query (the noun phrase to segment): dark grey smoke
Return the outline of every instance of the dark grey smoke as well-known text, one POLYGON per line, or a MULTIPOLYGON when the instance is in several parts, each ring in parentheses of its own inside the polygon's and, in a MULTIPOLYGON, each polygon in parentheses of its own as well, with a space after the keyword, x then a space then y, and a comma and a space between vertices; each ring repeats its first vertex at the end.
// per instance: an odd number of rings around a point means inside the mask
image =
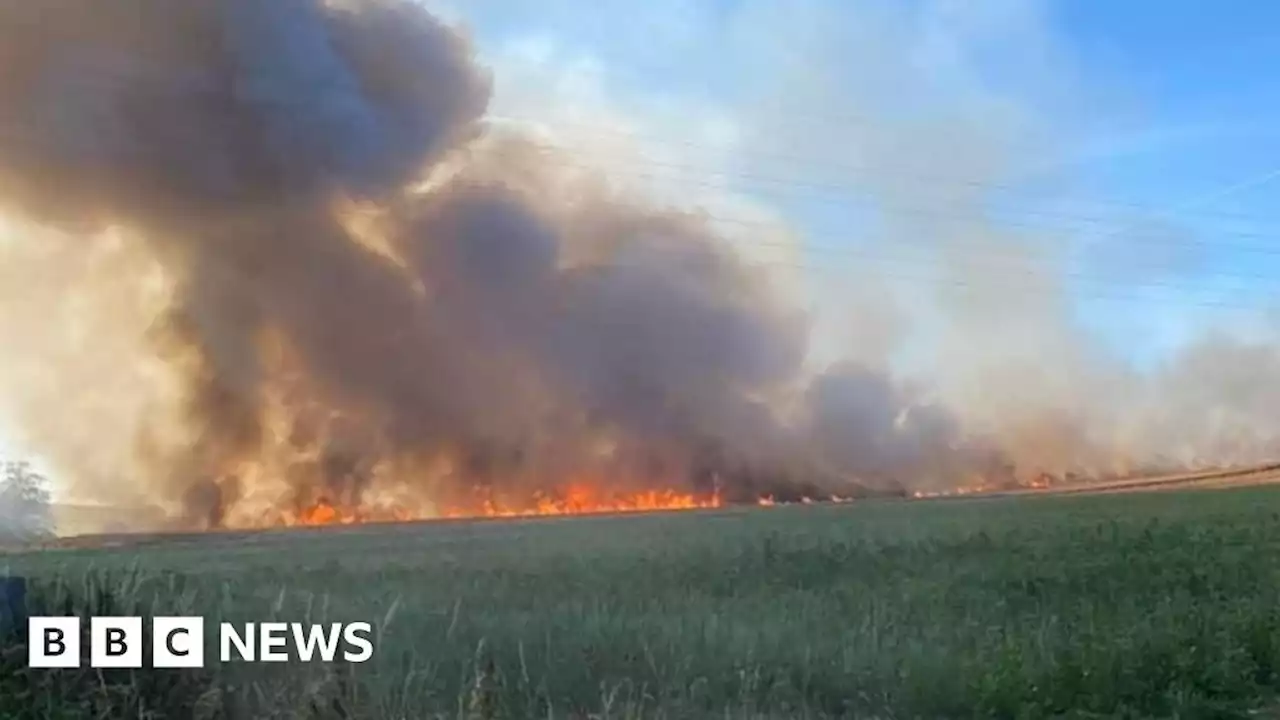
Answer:
POLYGON ((617 198, 565 197, 555 187, 553 170, 509 140, 510 156, 479 144, 490 87, 465 41, 413 2, 288 0, 4 0, 0 10, 0 200, 39 222, 89 230, 119 221, 139 230, 181 285, 162 337, 172 347, 199 351, 187 369, 189 411, 200 438, 179 463, 154 468, 154 491, 185 506, 193 520, 218 524, 248 489, 237 468, 282 431, 267 421, 269 399, 282 397, 292 411, 286 443, 324 446, 323 456, 287 475, 301 503, 323 496, 354 501, 371 478, 375 458, 450 455, 460 464, 452 486, 420 488, 432 494, 466 493, 472 485, 540 488, 582 470, 637 483, 727 484, 730 497, 790 489, 847 493, 864 483, 890 487, 922 475, 954 480, 977 463, 949 415, 907 395, 884 375, 851 367, 830 371, 791 412, 806 349, 806 320, 784 309, 698 218, 617 198), (358 241, 336 211, 340 201, 355 201, 381 209, 383 252, 358 241), (282 339, 293 360, 285 373, 263 360, 266 334, 282 339), (591 261, 570 260, 569 249, 591 247, 591 261), (427 191, 410 188, 437 171, 427 191))
POLYGON ((310 0, 167 2, 163 0, 113 0, 108 5, 82 0, 52 0, 37 5, 9 1, 3 5, 4 123, 5 173, 11 196, 75 218, 89 212, 119 214, 154 222, 173 210, 263 211, 268 204, 315 202, 321 194, 335 191, 374 197, 397 189, 434 154, 452 143, 485 108, 489 85, 471 66, 468 49, 454 34, 408 2, 364 2, 355 10, 328 9, 310 0))
MULTIPOLYGON (((474 136, 488 97, 488 81, 472 64, 468 46, 416 5, 405 2, 363 2, 341 8, 307 0, 57 2, 8 3, 1 8, 0 175, 5 199, 31 217, 78 227, 120 220, 140 228, 183 281, 168 337, 200 348, 201 365, 191 371, 191 412, 202 438, 164 490, 200 512, 220 512, 243 491, 227 473, 263 441, 262 408, 269 379, 260 363, 260 335, 267 327, 285 336, 322 399, 335 409, 361 408, 396 454, 463 448, 477 476, 558 473, 573 463, 589 430, 618 436, 615 461, 672 476, 685 475, 700 442, 742 443, 754 434, 779 434, 745 395, 790 379, 802 354, 802 336, 767 311, 738 267, 694 221, 618 204, 592 207, 567 220, 539 206, 560 201, 466 170, 429 195, 406 200, 401 192, 433 163, 474 136), (395 208, 390 241, 409 273, 351 240, 331 209, 339 195, 395 208), (598 234, 626 251, 617 263, 567 270, 559 267, 560 246, 574 233, 598 234), (647 248, 674 242, 685 248, 675 255, 647 248)), ((358 476, 356 457, 375 448, 346 437, 344 448, 316 472, 330 481, 358 476)))

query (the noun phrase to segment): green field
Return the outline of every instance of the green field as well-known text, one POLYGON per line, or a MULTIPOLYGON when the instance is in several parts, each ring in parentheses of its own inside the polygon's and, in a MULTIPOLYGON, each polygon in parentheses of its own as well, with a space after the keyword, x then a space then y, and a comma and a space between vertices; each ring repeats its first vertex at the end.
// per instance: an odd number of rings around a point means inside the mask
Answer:
POLYGON ((238 665, 209 671, 221 693, 202 692, 200 716, 399 718, 696 718, 1243 717, 1270 704, 1280 679, 1280 495, 1270 488, 1225 491, 785 507, 685 514, 376 527, 167 542, 138 550, 62 551, 10 558, 10 569, 48 581, 62 576, 79 595, 87 574, 105 577, 118 596, 160 611, 236 620, 373 620, 381 635, 373 661, 352 667, 238 665))

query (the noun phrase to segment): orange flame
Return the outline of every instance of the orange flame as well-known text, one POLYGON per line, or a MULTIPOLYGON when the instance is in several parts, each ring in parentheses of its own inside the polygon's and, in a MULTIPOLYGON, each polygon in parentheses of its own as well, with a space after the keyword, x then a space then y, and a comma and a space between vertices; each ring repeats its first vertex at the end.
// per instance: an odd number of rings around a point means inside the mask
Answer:
MULTIPOLYGON (((537 494, 523 501, 498 499, 482 490, 476 489, 474 499, 448 505, 434 513, 414 514, 401 509, 343 508, 324 498, 305 508, 282 516, 278 523, 290 527, 313 527, 380 522, 401 522, 426 519, 463 519, 510 518, 682 511, 721 508, 726 505, 718 491, 707 496, 667 489, 655 489, 627 492, 610 492, 601 485, 589 482, 573 482, 554 495, 537 494)), ((851 498, 834 495, 827 499, 803 498, 799 502, 805 504, 818 502, 843 503, 852 502, 851 498)), ((761 496, 755 503, 762 508, 789 504, 770 496, 761 496)))
POLYGON ((574 482, 555 496, 537 495, 524 502, 501 501, 478 491, 476 501, 448 506, 433 515, 418 516, 400 509, 379 512, 338 507, 327 499, 321 499, 310 506, 283 516, 280 524, 293 527, 313 527, 378 522, 398 522, 431 517, 451 519, 486 518, 503 518, 653 512, 721 508, 724 504, 718 492, 707 497, 665 489, 655 489, 625 493, 607 493, 591 484, 574 482))
POLYGON ((705 497, 667 489, 607 494, 590 484, 575 483, 568 485, 557 497, 536 496, 530 504, 513 504, 485 496, 476 506, 449 507, 441 515, 446 518, 523 517, 649 512, 719 508, 724 505, 718 493, 705 497))
POLYGON ((354 513, 342 511, 326 499, 321 499, 311 506, 303 509, 294 516, 285 518, 285 524, 292 526, 322 526, 340 524, 350 524, 358 522, 358 518, 354 513))
POLYGON ((342 508, 322 497, 312 505, 292 513, 284 513, 280 519, 280 524, 289 527, 316 527, 338 525, 348 525, 375 522, 400 522, 416 519, 412 514, 400 509, 374 511, 366 509, 352 509, 342 508))

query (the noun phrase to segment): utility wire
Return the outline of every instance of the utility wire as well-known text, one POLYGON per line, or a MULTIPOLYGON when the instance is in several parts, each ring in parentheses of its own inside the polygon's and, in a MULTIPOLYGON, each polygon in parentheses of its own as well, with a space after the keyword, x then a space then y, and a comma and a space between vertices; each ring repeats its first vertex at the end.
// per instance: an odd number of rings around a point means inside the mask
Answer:
MULTIPOLYGON (((776 187, 786 190, 815 190, 838 194, 842 204, 852 197, 861 202, 873 203, 877 209, 898 210, 905 214, 929 214, 930 210, 916 206, 901 206, 886 202, 873 191, 847 185, 765 176, 755 174, 711 169, 643 157, 627 159, 617 165, 646 166, 685 173, 729 179, 776 187)), ((564 149, 555 145, 534 143, 536 149, 546 154, 548 162, 556 165, 602 171, 606 173, 648 178, 727 191, 738 190, 737 186, 710 182, 686 175, 666 175, 638 170, 610 168, 603 171, 598 155, 590 163, 558 156, 564 149)), ((1084 225, 1064 227, 1070 230, 1086 229, 1093 224, 1125 224, 1123 219, 1094 215, 1085 215, 1030 209, 1015 209, 1006 211, 1026 216, 1078 221, 1084 225)), ((1236 238, 1259 238, 1280 240, 1280 225, 1273 232, 1223 232, 1222 236, 1236 238)), ((1182 219, 1179 214, 1166 211, 1159 219, 1165 220, 1182 219)), ((993 214, 998 211, 998 206, 981 208, 993 214)), ((1052 229, 1053 225, 1027 225, 1052 229)), ((1268 251, 1275 250, 1275 246, 1265 246, 1268 251)), ((810 202, 818 198, 806 197, 810 202)))
MULTIPOLYGON (((855 195, 853 201, 866 204, 867 212, 879 215, 933 218, 948 221, 953 224, 978 226, 992 230, 1019 229, 1045 233, 1085 233, 1096 230, 1101 219, 1057 214, 1056 217, 1082 220, 1080 225, 1050 224, 1020 222, 1008 219, 992 208, 978 208, 962 213, 955 210, 898 205, 855 195)), ((1216 237, 1275 240, 1270 244, 1226 243, 1188 240, 1175 242, 1160 237, 1138 236, 1129 240, 1134 244, 1197 250, 1231 251, 1280 258, 1280 233, 1273 234, 1228 232, 1215 233, 1216 237)), ((610 175, 659 181, 664 183, 731 192, 741 190, 731 185, 711 182, 692 177, 668 175, 632 169, 610 169, 601 171, 606 176, 610 175)), ((557 157, 548 150, 547 162, 558 166, 594 171, 601 170, 599 163, 588 163, 557 157)), ((808 196, 805 201, 849 207, 849 198, 819 198, 808 196)), ((805 186, 800 184, 772 181, 785 189, 805 186)), ((1132 224, 1108 223, 1113 229, 1117 224, 1132 231, 1132 224)), ((1059 241, 1072 239, 1056 236, 1052 238, 1059 241)), ((732 178, 732 174, 720 173, 732 178)))
MULTIPOLYGON (((1234 195, 1237 195, 1273 182, 1280 177, 1280 167, 1257 176, 1251 177, 1244 180, 1226 185, 1183 204, 1181 207, 1186 208, 1206 205, 1234 195)), ((1087 238, 1089 245, 1093 245, 1102 240, 1113 239, 1129 228, 1121 228, 1120 230, 1098 237, 1087 238)))
MULTIPOLYGON (((920 173, 877 165, 853 164, 808 158, 792 153, 735 147, 732 151, 734 157, 755 157, 794 161, 798 170, 821 169, 849 172, 851 177, 886 178, 899 178, 950 187, 966 187, 981 190, 1005 190, 1015 192, 1026 192, 1028 187, 1014 183, 975 179, 952 175, 920 173)), ((486 119, 502 124, 521 126, 530 128, 541 127, 553 128, 578 127, 602 134, 606 134, 706 152, 719 151, 705 144, 678 138, 664 138, 609 126, 557 121, 552 125, 541 121, 507 115, 487 115, 486 119)), ((1066 199, 1059 201, 1065 204, 1083 204, 1101 208, 1112 208, 1163 215, 1167 213, 1167 208, 1143 203, 1118 201, 1066 199)), ((1177 217, 1280 223, 1280 218, 1274 217, 1260 218, 1256 215, 1218 211, 1211 213, 1178 212, 1177 217)))
MULTIPOLYGON (((1186 305, 1235 309, 1252 309, 1258 307, 1256 303, 1227 302, 1224 297, 1192 299, 1185 286, 1155 282, 1133 283, 1122 285, 1097 281, 1086 274, 1071 271, 1047 272, 1011 267, 1003 274, 1005 278, 1024 278, 1029 284, 985 281, 979 282, 953 278, 877 270, 876 277, 935 285, 944 285, 977 290, 997 290, 1030 295, 1053 296, 1069 296, 1074 298, 1127 300, 1148 303, 1154 298, 1136 293, 1099 291, 1116 287, 1137 290, 1161 290, 1179 293, 1186 305), (1076 289, 1081 287, 1094 290, 1083 294, 1076 289), (1064 280, 1075 281, 1065 285, 1064 280)), ((790 269, 837 276, 846 281, 849 277, 849 268, 835 265, 818 265, 780 260, 739 259, 742 265, 755 270, 790 269)), ((901 265, 909 268, 922 269, 922 265, 902 258, 858 254, 852 251, 842 254, 853 257, 863 257, 874 265, 901 265)), ((608 262, 601 268, 646 268, 650 266, 631 262, 608 262)), ((673 252, 683 249, 666 243, 651 246, 647 249, 661 252, 673 252)), ((1257 289, 1239 287, 1227 289, 1241 295, 1257 289)), ((937 265, 936 269, 947 270, 947 266, 937 265)), ((989 265, 987 269, 1000 269, 989 265)))
MULTIPOLYGON (((762 188, 753 187, 750 193, 777 198, 795 198, 794 190, 815 190, 827 193, 824 197, 810 195, 802 199, 808 202, 846 206, 852 201, 866 204, 869 211, 884 215, 932 217, 977 225, 990 224, 990 220, 981 218, 973 212, 962 215, 945 206, 941 209, 892 203, 866 189, 836 184, 765 176, 747 173, 716 170, 646 158, 628 158, 627 164, 741 181, 769 187, 770 191, 762 193, 762 188)), ((989 217, 1022 216, 1073 221, 1079 224, 1058 224, 1019 222, 1007 219, 999 220, 1002 227, 1043 232, 1090 232, 1101 224, 1111 226, 1125 223, 1117 218, 1021 208, 1004 208, 995 205, 979 209, 989 217)), ((1216 238, 1271 240, 1275 242, 1263 244, 1230 243, 1184 240, 1174 241, 1146 236, 1132 237, 1131 242, 1171 247, 1202 248, 1280 255, 1280 226, 1274 232, 1250 232, 1215 230, 1216 238)), ((657 173, 641 169, 623 169, 615 167, 607 170, 606 174, 655 180, 663 182, 729 192, 742 192, 738 186, 689 176, 657 173)), ((535 148, 543 153, 547 162, 554 165, 587 170, 601 170, 599 162, 587 163, 564 157, 565 147, 547 143, 531 143, 535 148)), ((1180 218, 1182 214, 1165 211, 1161 217, 1165 220, 1180 218)))
MULTIPOLYGON (((975 247, 970 243, 947 242, 933 246, 917 244, 871 247, 856 247, 762 240, 729 235, 717 238, 722 242, 736 249, 773 248, 790 251, 804 255, 815 255, 923 265, 939 263, 942 259, 896 256, 888 250, 913 250, 925 252, 956 251, 973 250, 970 259, 975 257, 1006 262, 1011 265, 1025 265, 1035 261, 1036 257, 1021 253, 998 253, 975 247)), ((1275 281, 1278 277, 1273 273, 1242 273, 1199 272, 1197 279, 1275 281)), ((772 224, 699 212, 697 217, 713 222, 750 228, 775 229, 772 224)), ((848 234, 815 232, 803 234, 805 238, 848 238, 848 234)), ((1160 266, 1140 266, 1126 263, 1125 270, 1168 271, 1160 266)), ((1090 278, 1098 274, 1079 271, 1064 271, 1069 277, 1090 278)), ((1177 289, 1181 286, 1157 284, 1153 286, 1177 289)), ((1003 262, 993 262, 990 266, 998 268, 1003 262)))
MULTIPOLYGON (((1004 282, 976 282, 952 278, 942 278, 880 272, 876 277, 924 284, 933 289, 944 287, 986 292, 997 291, 1008 296, 1011 302, 1016 302, 1019 297, 1035 297, 1060 298, 1071 301, 1083 300, 1142 304, 1161 303, 1168 304, 1168 301, 1132 293, 1106 292, 1078 293, 1064 287, 1058 292, 1051 290, 1041 290, 1029 285, 1017 285, 1004 282)), ((1261 309, 1258 303, 1247 303, 1216 298, 1196 298, 1183 296, 1179 304, 1188 307, 1236 311, 1252 311, 1261 309)), ((820 273, 830 272, 833 268, 795 263, 769 262, 744 262, 745 266, 760 270, 779 268, 789 268, 820 273)), ((606 264, 602 269, 621 268, 644 268, 648 266, 622 262, 606 264)), ((831 307, 821 308, 810 306, 798 309, 813 313, 831 312, 831 307)), ((847 272, 839 275, 841 281, 848 282, 847 272)))
MULTIPOLYGON (((902 258, 895 258, 872 254, 856 249, 824 247, 803 248, 807 252, 838 254, 848 257, 857 257, 875 262, 915 264, 919 267, 920 262, 902 258)), ((889 212, 919 215, 944 219, 957 224, 970 223, 986 226, 992 224, 992 220, 918 208, 894 208, 889 212)), ((1065 271, 1051 275, 1043 273, 1021 273, 1027 277, 1037 280, 1059 280, 1065 277, 1079 279, 1087 284, 1097 280, 1083 273, 1065 271)), ((640 177, 659 179, 665 182, 679 182, 724 190, 733 189, 723 185, 700 182, 693 178, 673 178, 641 172, 631 174, 640 177)), ((988 283, 977 284, 966 282, 897 274, 895 279, 913 279, 969 287, 991 288, 988 283)), ((596 170, 600 166, 567 161, 552 154, 563 149, 555 146, 547 145, 540 148, 553 155, 547 160, 560 164, 596 170)), ((745 226, 761 226, 776 227, 769 224, 704 214, 702 216, 716 221, 745 226)), ((768 263, 776 266, 823 272, 842 269, 829 266, 819 266, 796 264, 768 263)), ((1161 289, 1185 291, 1185 288, 1161 283, 1135 283, 1126 286, 1141 289, 1161 289)), ((1222 274, 1208 276, 1221 278, 1270 280, 1273 276, 1253 275, 1235 275, 1222 274)), ((1024 227, 1041 231, 1054 229, 1041 226, 1012 224, 1002 219, 999 227, 1024 227)), ((770 178, 753 178, 791 187, 809 187, 813 184, 790 183, 770 178)), ((1280 248, 1269 247, 1263 248, 1250 248, 1272 256, 1280 255, 1280 248)), ((650 162, 653 166, 681 169, 694 169, 683 166, 650 162)), ((1113 295, 1145 301, 1149 298, 1133 295, 1113 295)), ((1214 302, 1206 305, 1211 306, 1231 307, 1227 304, 1214 302)), ((1280 170, 1267 177, 1280 176, 1280 170)), ((955 243, 949 243, 946 247, 955 248, 955 243)), ((1098 219, 1085 217, 1076 219, 1093 220, 1098 219)), ((876 206, 877 210, 883 212, 884 208, 876 206)), ((1064 228, 1070 230, 1078 230, 1081 228, 1064 228)), ((1250 249, 1244 246, 1234 249, 1250 249)), ((756 266, 761 263, 749 263, 756 266)))

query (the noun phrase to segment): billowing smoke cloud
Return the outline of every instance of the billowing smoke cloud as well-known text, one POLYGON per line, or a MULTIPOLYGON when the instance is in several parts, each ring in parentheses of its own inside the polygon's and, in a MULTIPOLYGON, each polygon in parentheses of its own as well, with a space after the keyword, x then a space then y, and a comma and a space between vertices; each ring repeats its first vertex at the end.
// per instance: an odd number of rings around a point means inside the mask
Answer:
POLYGON ((1024 418, 1031 437, 977 436, 941 405, 871 366, 840 365, 809 383, 804 376, 809 322, 782 302, 759 272, 736 256, 704 217, 565 179, 563 165, 524 137, 487 126, 490 83, 463 37, 408 0, 116 0, 48 0, 0 5, 0 199, 26 226, 11 228, 4 317, 30 362, 11 393, 36 444, 72 474, 80 494, 169 504, 193 524, 253 523, 262 510, 325 498, 349 504, 463 503, 476 486, 521 496, 578 476, 621 486, 675 485, 744 499, 781 490, 836 493, 1015 473, 1020 451, 1043 458, 1051 442, 1066 442, 1054 467, 1078 466, 1093 417, 1056 407, 1045 423, 1024 418), (17 323, 34 305, 35 287, 51 282, 59 292, 118 298, 68 353, 68 329, 17 323), (147 350, 109 345, 121 337, 145 337, 147 350))
MULTIPOLYGON (((434 495, 487 482, 537 485, 595 466, 621 481, 687 483, 706 447, 742 465, 783 468, 788 441, 766 403, 793 379, 804 352, 803 321, 781 310, 699 219, 602 196, 583 203, 543 188, 551 173, 514 137, 486 149, 476 144, 489 87, 462 40, 414 4, 393 1, 327 5, 309 0, 168 2, 137 0, 102 9, 80 1, 4 9, 3 135, 0 139, 0 187, 7 203, 29 219, 86 235, 119 225, 137 233, 173 281, 171 304, 153 337, 181 375, 186 448, 144 446, 153 461, 132 465, 164 499, 182 503, 194 519, 224 522, 222 514, 256 489, 250 465, 287 448, 293 459, 270 470, 299 495, 361 493, 380 460, 451 457, 457 487, 430 487, 434 495), (375 208, 378 243, 363 242, 341 208, 375 208), (585 261, 567 257, 574 247, 590 251, 585 261)), ((402 484, 431 483, 428 470, 402 476, 402 484)))

